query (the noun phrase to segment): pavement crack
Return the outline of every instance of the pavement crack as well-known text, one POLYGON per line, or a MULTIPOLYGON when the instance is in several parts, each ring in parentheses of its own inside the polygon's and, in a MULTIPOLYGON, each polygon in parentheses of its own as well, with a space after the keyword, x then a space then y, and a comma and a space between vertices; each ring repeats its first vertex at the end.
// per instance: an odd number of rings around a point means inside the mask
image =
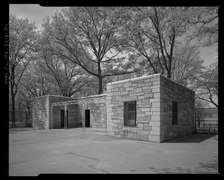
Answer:
POLYGON ((101 162, 97 159, 87 156, 75 153, 71 152, 68 152, 64 154, 70 154, 82 157, 93 160, 96 162, 93 164, 88 164, 89 167, 97 170, 105 173, 109 173, 109 171, 102 169, 96 167, 98 163, 99 163, 101 162))
POLYGON ((82 157, 86 158, 99 162, 99 160, 94 158, 83 155, 71 152, 66 153, 64 154, 70 154, 82 157))
POLYGON ((23 161, 13 162, 9 163, 9 165, 13 165, 25 163, 33 160, 25 160, 27 161, 23 161))

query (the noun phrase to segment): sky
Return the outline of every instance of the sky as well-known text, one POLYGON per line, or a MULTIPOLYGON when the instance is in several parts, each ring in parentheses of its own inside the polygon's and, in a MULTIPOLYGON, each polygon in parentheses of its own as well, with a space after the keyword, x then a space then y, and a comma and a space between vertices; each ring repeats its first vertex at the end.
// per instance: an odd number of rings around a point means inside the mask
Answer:
MULTIPOLYGON (((23 19, 28 18, 31 22, 35 22, 35 24, 38 28, 40 30, 41 28, 42 20, 49 16, 51 17, 56 11, 67 7, 41 7, 40 5, 36 4, 10 4, 9 9, 9 13, 15 14, 17 18, 21 18, 23 19)), ((215 52, 216 47, 214 46, 212 47, 207 47, 201 48, 200 53, 200 57, 205 61, 204 65, 208 66, 210 64, 214 62, 217 57, 216 53, 215 52)))

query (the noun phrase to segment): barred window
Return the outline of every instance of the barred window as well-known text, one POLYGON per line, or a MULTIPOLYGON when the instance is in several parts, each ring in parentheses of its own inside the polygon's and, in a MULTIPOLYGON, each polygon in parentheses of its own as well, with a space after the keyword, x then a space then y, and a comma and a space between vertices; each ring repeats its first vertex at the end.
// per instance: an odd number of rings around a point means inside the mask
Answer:
POLYGON ((124 126, 134 126, 132 127, 136 126, 136 101, 130 101, 128 102, 124 102, 124 126))
POLYGON ((172 101, 172 125, 177 125, 178 123, 178 103, 174 101, 172 101))

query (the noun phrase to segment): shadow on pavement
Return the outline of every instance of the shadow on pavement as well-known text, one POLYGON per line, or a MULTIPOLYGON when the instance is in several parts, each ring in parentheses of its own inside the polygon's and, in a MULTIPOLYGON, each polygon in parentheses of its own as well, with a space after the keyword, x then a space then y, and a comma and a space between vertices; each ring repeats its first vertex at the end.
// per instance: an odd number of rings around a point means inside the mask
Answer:
POLYGON ((199 143, 206 140, 211 138, 214 135, 202 133, 194 133, 194 134, 182 137, 179 137, 171 139, 165 142, 166 143, 199 143))
POLYGON ((193 169, 187 168, 178 167, 174 168, 162 168, 148 167, 148 168, 156 173, 161 174, 218 174, 218 159, 215 157, 214 159, 207 162, 199 162, 197 167, 193 169))
POLYGON ((26 127, 24 128, 9 128, 9 133, 15 133, 19 131, 30 131, 34 129, 31 127, 26 127))

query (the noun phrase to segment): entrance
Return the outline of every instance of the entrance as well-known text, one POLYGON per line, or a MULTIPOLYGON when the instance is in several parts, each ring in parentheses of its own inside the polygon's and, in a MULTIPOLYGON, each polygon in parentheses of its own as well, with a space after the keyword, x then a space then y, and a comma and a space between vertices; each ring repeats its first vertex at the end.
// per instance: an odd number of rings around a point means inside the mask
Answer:
POLYGON ((64 128, 64 124, 65 110, 63 108, 61 111, 61 128, 64 128))
POLYGON ((90 127, 90 110, 85 110, 85 127, 90 127))

